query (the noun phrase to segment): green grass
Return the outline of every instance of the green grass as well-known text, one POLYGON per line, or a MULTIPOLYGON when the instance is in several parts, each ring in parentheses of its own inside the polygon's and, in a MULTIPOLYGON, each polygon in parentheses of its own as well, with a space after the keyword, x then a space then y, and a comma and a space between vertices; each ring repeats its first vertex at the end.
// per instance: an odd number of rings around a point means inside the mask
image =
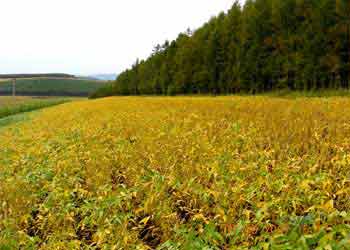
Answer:
POLYGON ((30 115, 28 115, 32 113, 23 113, 15 115, 14 115, 3 118, 0 119, 0 131, 2 127, 8 126, 14 123, 16 123, 26 121, 30 119, 30 115))
POLYGON ((28 112, 44 108, 61 104, 70 101, 70 99, 66 98, 62 98, 36 99, 21 97, 16 98, 6 97, 0 97, 0 126, 1 126, 9 120, 5 121, 2 119, 7 117, 22 113, 28 112))
MULTIPOLYGON (((37 95, 44 96, 87 96, 101 87, 106 83, 102 81, 87 80, 83 79, 63 79, 45 78, 40 79, 18 79, 16 85, 16 92, 20 95, 29 95, 33 96, 37 95)), ((0 82, 0 94, 8 94, 12 93, 12 83, 9 79, 4 81, 0 82)))

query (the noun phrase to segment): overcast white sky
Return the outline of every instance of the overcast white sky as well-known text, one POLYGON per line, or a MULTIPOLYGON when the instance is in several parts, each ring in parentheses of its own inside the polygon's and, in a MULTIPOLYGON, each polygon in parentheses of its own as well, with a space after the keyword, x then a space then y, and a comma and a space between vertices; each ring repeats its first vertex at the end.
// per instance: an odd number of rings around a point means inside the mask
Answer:
POLYGON ((167 39, 171 40, 177 37, 178 33, 184 31, 189 27, 193 29, 199 27, 211 17, 230 8, 235 0, 122 0, 0 0, 0 32, 1 36, 0 45, 0 73, 40 73, 57 72, 79 74, 112 73, 118 73, 131 65, 138 58, 146 58, 157 43, 161 43, 167 39))

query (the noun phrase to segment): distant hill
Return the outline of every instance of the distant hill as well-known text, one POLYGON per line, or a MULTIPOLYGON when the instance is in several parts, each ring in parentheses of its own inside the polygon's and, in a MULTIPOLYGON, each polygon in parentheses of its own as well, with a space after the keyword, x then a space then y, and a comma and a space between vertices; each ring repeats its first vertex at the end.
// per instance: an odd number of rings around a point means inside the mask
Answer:
POLYGON ((52 78, 75 78, 75 76, 74 75, 58 73, 51 73, 49 74, 0 74, 0 79, 18 78, 37 78, 41 77, 52 78))
MULTIPOLYGON (((24 96, 87 96, 101 87, 105 86, 106 81, 101 81, 68 77, 68 74, 66 79, 56 75, 53 77, 49 77, 47 78, 40 76, 42 78, 24 79, 17 79, 16 86, 16 94, 24 96)), ((0 78, 0 86, 0 95, 10 95, 12 92, 12 84, 11 80, 6 80, 13 77, 7 77, 0 78)))
POLYGON ((111 81, 116 79, 117 78, 117 74, 97 74, 95 75, 90 75, 89 78, 91 78, 99 80, 111 81))

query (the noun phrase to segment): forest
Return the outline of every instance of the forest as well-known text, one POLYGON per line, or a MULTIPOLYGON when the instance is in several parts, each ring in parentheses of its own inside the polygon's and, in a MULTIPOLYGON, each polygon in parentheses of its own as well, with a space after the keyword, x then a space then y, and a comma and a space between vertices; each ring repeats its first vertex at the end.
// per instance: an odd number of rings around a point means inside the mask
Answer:
POLYGON ((157 45, 149 58, 145 60, 137 60, 130 69, 125 70, 112 84, 98 90, 92 97, 99 97, 113 95, 151 95, 202 94, 230 94, 243 92, 252 94, 283 89, 308 91, 323 89, 349 89, 350 51, 350 1, 346 0, 248 0, 242 7, 237 0, 230 10, 213 18, 200 28, 194 31, 189 30, 180 34, 176 40, 157 45))

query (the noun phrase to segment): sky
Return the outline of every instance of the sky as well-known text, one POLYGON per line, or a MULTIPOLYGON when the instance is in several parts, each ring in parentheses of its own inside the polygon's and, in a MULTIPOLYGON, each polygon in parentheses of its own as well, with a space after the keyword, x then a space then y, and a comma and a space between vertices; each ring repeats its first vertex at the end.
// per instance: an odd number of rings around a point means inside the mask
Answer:
POLYGON ((188 28, 195 29, 222 11, 227 11, 232 5, 235 0, 122 0, 1 0, 0 27, 1 25, 0 56, 0 74, 21 73, 68 73, 80 75, 88 75, 100 73, 119 73, 130 66, 138 58, 143 59, 148 57, 156 44, 175 39, 179 33, 184 31, 188 28))

